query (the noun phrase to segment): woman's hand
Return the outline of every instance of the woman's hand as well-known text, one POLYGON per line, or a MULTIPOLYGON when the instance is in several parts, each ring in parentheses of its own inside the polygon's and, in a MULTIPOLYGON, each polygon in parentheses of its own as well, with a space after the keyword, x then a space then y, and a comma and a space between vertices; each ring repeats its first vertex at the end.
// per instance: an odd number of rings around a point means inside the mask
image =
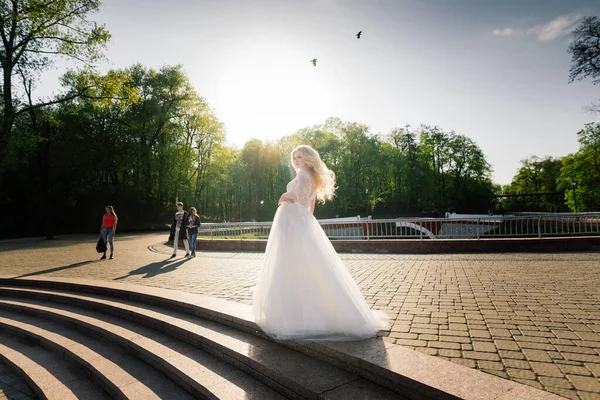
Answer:
POLYGON ((289 197, 284 193, 285 194, 282 194, 278 202, 278 206, 280 206, 285 203, 293 203, 294 201, 293 199, 289 197))

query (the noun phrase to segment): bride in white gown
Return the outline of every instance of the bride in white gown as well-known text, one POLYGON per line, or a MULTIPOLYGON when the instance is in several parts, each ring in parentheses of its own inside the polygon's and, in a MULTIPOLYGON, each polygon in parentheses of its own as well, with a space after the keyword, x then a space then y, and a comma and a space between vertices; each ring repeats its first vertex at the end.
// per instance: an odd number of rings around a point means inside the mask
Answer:
POLYGON ((371 310, 362 295, 357 285, 313 214, 316 199, 324 202, 332 198, 335 187, 335 175, 321 160, 317 151, 308 146, 302 145, 293 150, 291 156, 297 175, 287 186, 287 191, 281 197, 273 222, 266 249, 263 266, 254 292, 252 308, 256 323, 270 336, 282 340, 308 340, 312 341, 333 340, 357 340, 376 336, 379 329, 388 329, 389 323, 384 312, 371 310))

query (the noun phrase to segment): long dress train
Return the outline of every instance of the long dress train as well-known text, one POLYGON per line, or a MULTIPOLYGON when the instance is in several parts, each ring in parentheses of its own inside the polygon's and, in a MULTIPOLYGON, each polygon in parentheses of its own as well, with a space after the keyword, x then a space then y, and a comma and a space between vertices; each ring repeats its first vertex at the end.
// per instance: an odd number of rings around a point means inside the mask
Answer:
POLYGON ((267 244, 263 266, 254 292, 252 308, 256 323, 269 335, 279 340, 294 340, 327 341, 356 340, 376 336, 378 330, 389 328, 388 317, 383 312, 370 309, 351 275, 310 210, 309 206, 315 199, 309 174, 301 170, 288 185, 287 193, 295 197, 295 202, 282 204, 276 212, 267 244))

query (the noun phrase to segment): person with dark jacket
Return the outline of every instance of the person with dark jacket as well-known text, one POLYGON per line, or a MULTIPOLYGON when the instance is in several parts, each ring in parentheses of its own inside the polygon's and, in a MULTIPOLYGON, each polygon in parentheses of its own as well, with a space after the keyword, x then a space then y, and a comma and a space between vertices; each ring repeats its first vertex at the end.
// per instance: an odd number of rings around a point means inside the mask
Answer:
POLYGON ((189 243, 187 237, 187 231, 188 217, 187 213, 183 209, 183 203, 178 201, 177 206, 177 212, 176 212, 171 226, 171 230, 169 240, 173 239, 173 253, 170 258, 176 257, 180 235, 185 247, 186 253, 185 257, 189 257, 189 243))
POLYGON ((187 227, 188 233, 188 237, 190 245, 190 251, 192 257, 196 257, 196 242, 198 234, 198 229, 201 224, 197 211, 195 207, 191 207, 189 211, 188 223, 187 227))

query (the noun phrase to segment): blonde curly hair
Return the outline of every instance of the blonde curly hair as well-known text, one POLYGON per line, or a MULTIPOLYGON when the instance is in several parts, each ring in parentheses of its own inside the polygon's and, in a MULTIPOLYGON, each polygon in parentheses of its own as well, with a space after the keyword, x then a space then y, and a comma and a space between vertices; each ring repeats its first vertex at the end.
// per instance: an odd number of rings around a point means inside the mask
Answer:
MULTIPOLYGON (((321 159, 319 153, 311 147, 307 145, 300 145, 293 149, 290 156, 292 165, 294 165, 293 158, 295 153, 299 152, 316 181, 316 198, 322 203, 333 199, 336 188, 335 184, 336 180, 335 173, 329 169, 321 159)), ((297 173, 298 170, 294 167, 297 173)))

